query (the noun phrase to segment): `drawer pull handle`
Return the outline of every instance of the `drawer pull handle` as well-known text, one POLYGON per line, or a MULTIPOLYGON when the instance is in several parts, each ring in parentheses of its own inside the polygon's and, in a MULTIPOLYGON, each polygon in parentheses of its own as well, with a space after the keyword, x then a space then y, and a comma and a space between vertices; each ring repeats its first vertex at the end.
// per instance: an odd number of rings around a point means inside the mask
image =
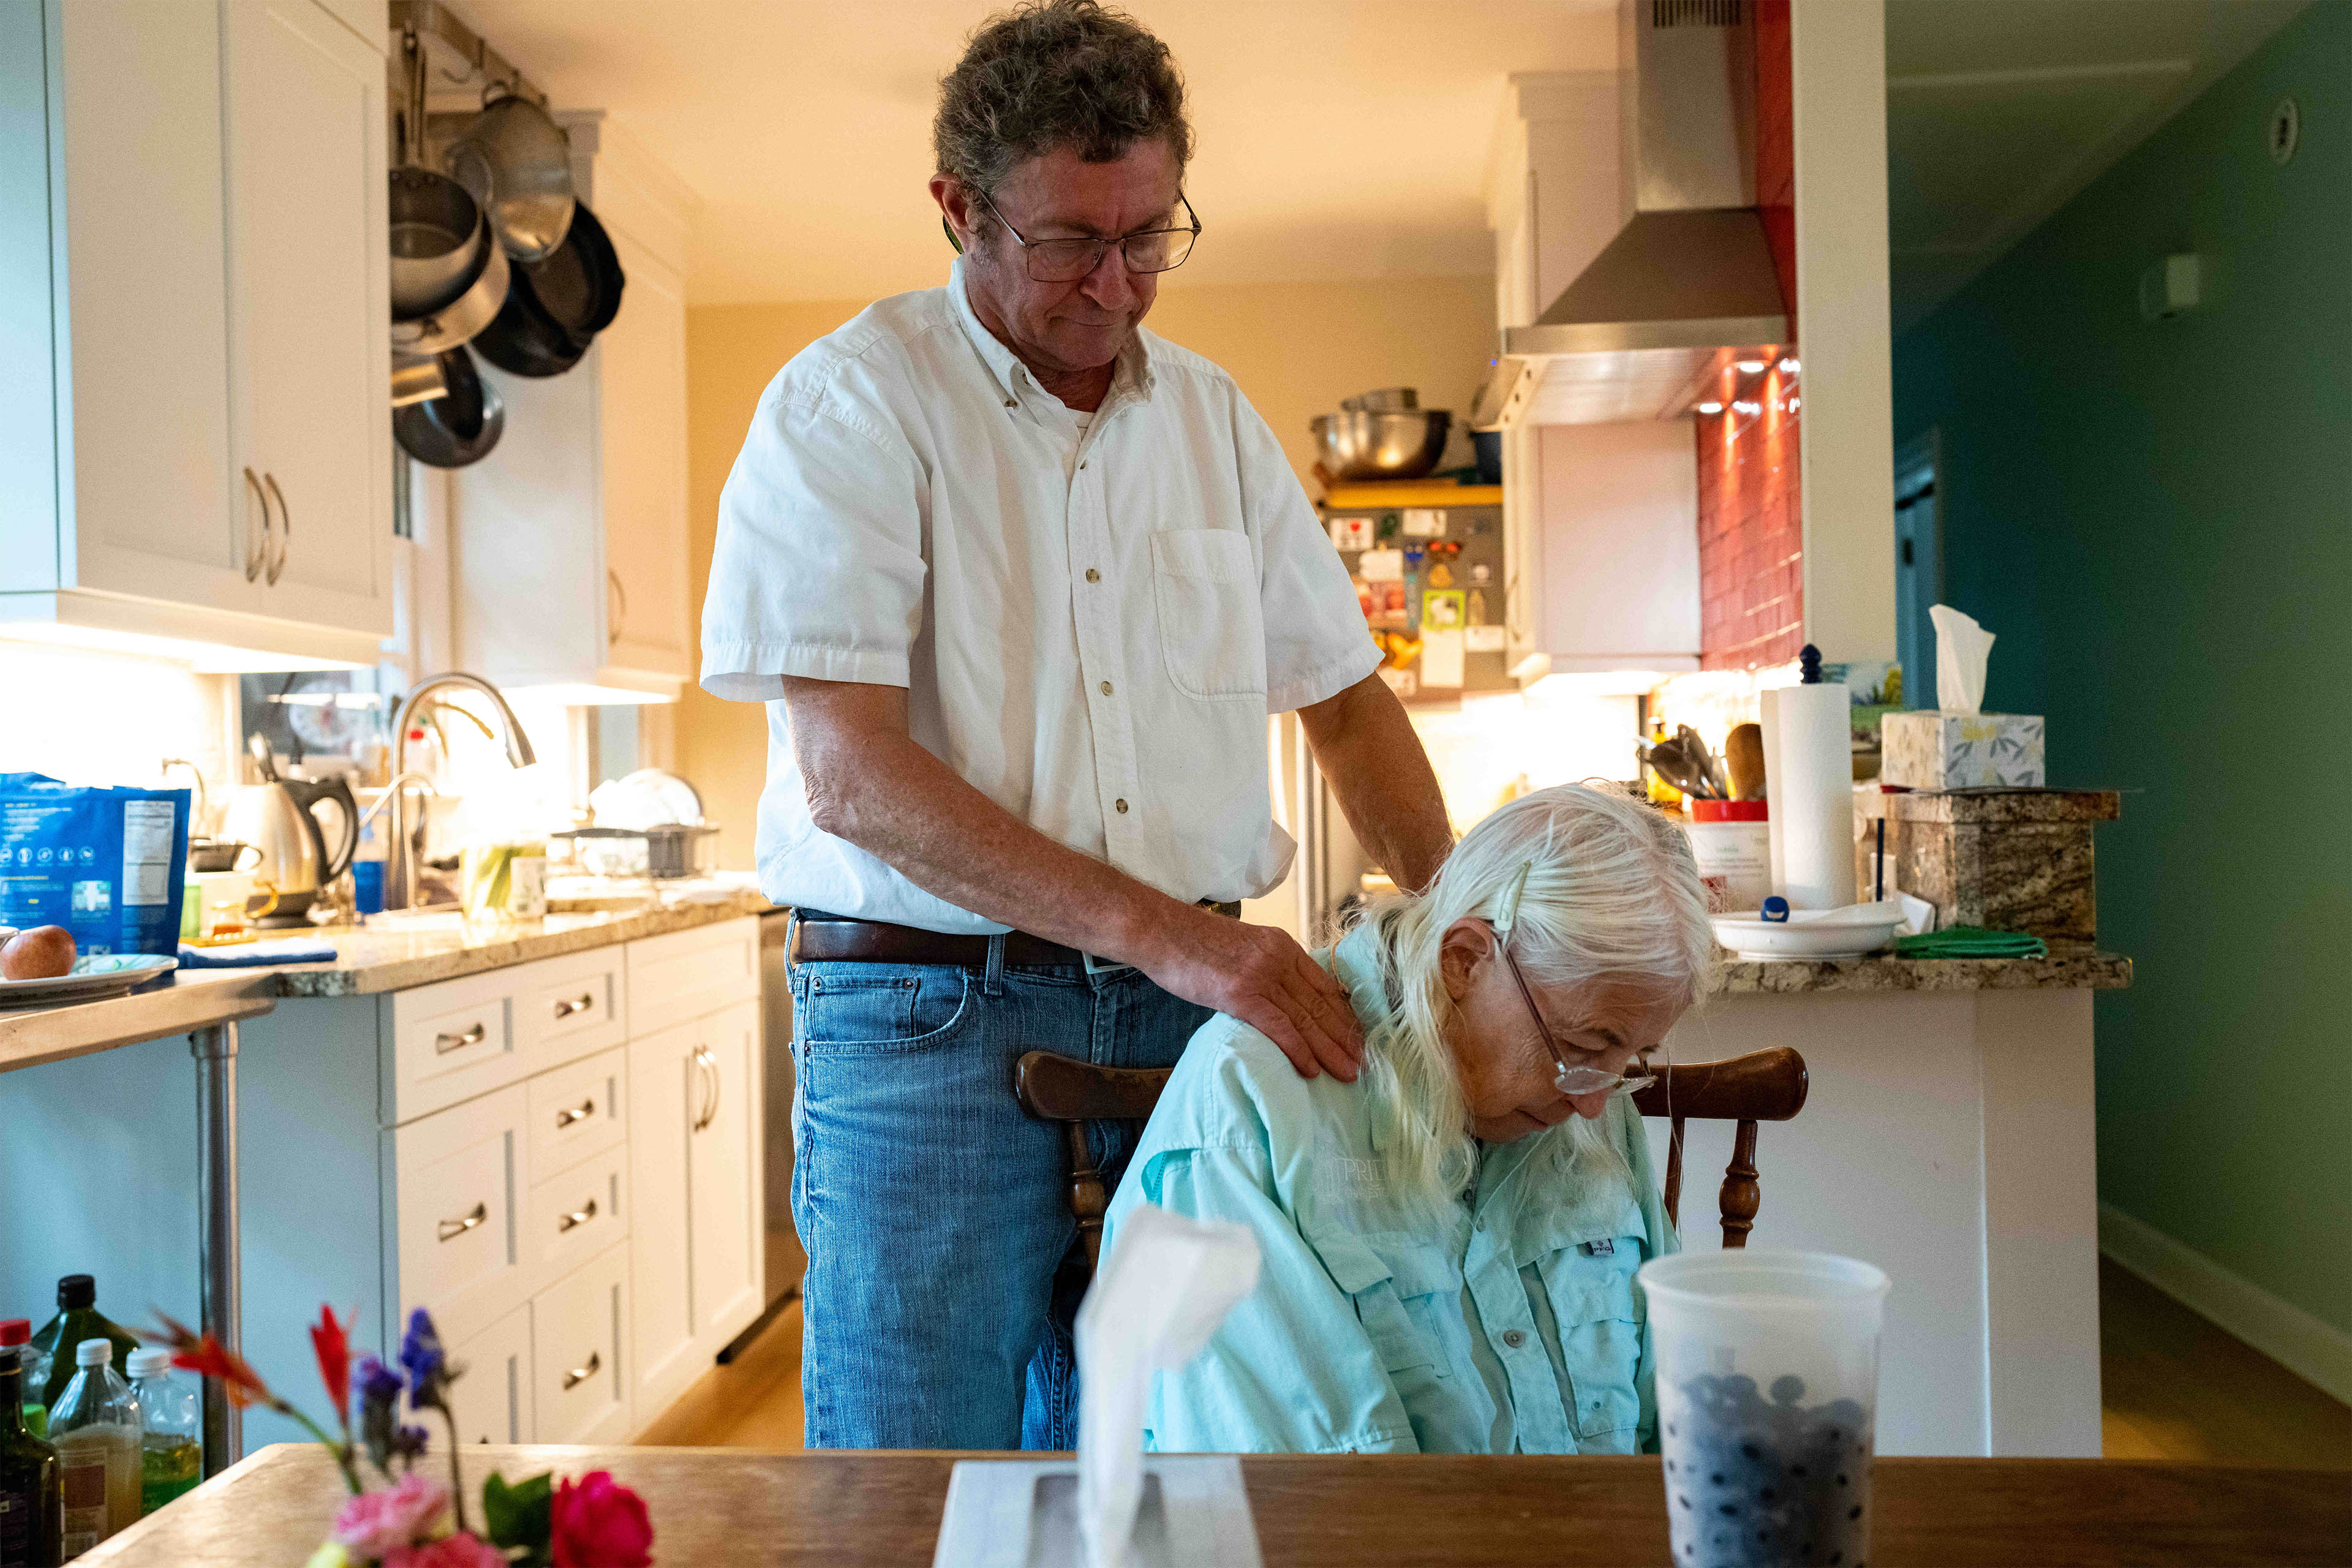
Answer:
POLYGON ((718 1063, 707 1047, 698 1046, 693 1053, 698 1077, 703 1087, 698 1115, 689 1131, 697 1132, 706 1130, 715 1119, 719 1107, 718 1063))
POLYGON ((584 1101, 577 1108, 564 1108, 559 1110, 556 1116, 556 1124, 559 1130, 567 1128, 577 1122, 592 1117, 595 1111, 595 1103, 593 1098, 584 1101))
POLYGON ((583 994, 576 998, 559 999, 553 1005, 553 1016, 559 1020, 579 1013, 591 1010, 594 1005, 593 994, 583 994))
POLYGON ((487 1037, 486 1025, 478 1021, 466 1030, 459 1034, 440 1033, 436 1036, 435 1049, 437 1055, 445 1055, 482 1042, 487 1037))
POLYGON ((567 1392, 595 1375, 601 1368, 601 1353, 593 1351, 585 1364, 567 1371, 562 1377, 562 1389, 567 1392))
POLYGON ((469 1214, 459 1219, 446 1219, 439 1222, 437 1226, 438 1239, 445 1243, 485 1224, 489 1216, 486 1203, 478 1203, 469 1214))
POLYGON ((562 1216, 559 1223, 559 1233, 564 1233, 593 1219, 598 1212, 596 1201, 590 1199, 583 1209, 569 1213, 562 1216))

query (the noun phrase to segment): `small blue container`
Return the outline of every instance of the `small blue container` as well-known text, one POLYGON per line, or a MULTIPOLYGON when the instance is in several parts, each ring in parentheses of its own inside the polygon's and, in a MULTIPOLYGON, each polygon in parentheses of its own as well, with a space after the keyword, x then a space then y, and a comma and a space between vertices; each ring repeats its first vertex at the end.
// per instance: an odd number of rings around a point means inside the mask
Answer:
POLYGON ((353 881, 355 910, 362 916, 383 912, 384 906, 384 862, 380 860, 354 860, 349 868, 353 881))

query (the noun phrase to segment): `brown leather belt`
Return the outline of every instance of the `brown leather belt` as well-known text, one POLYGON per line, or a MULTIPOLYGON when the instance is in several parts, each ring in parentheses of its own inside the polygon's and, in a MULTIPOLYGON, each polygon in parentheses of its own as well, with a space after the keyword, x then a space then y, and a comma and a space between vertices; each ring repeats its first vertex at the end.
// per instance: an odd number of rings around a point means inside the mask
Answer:
MULTIPOLYGON (((897 924, 834 918, 803 918, 793 921, 790 963, 840 962, 985 967, 992 939, 985 935, 943 933, 897 924)), ((1087 956, 1079 950, 1015 930, 1005 934, 1003 963, 1013 967, 1083 966, 1087 956)), ((1202 907, 1232 918, 1239 918, 1239 903, 1202 901, 1202 907)))

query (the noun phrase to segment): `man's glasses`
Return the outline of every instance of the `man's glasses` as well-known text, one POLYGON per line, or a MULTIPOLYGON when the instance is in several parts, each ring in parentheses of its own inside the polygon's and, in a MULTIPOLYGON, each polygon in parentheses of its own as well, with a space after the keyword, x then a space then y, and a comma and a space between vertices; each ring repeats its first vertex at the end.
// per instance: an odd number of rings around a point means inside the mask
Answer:
MULTIPOLYGON (((1034 281, 1066 282, 1085 279, 1099 266, 1106 252, 1115 245, 1120 248, 1125 268, 1131 273, 1152 274, 1172 270, 1185 261, 1202 227, 1188 199, 1179 194, 1179 203, 1188 222, 1185 226, 1146 230, 1114 238, 1064 238, 1031 240, 1022 236, 983 191, 971 189, 1022 248, 1028 278, 1034 281)), ((952 228, 949 228, 950 243, 957 243, 952 228)))
POLYGON ((1621 1076, 1598 1068, 1571 1065, 1549 1032, 1528 983, 1509 952, 1508 943, 1516 926, 1516 914, 1531 866, 1523 868, 1515 879, 1496 921, 1496 952, 1515 983, 1543 1044, 1556 1064, 1555 1087, 1562 1095, 1581 1097, 1604 1092, 1612 1100, 1634 1093, 1656 1082, 1654 1076, 1629 1074, 1621 1076))

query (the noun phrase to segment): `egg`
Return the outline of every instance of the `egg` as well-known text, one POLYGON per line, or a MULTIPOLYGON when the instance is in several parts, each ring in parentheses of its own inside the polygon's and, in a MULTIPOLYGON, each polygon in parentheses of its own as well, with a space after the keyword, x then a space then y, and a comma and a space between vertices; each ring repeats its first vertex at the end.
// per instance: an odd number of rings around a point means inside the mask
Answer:
POLYGON ((31 980, 63 976, 71 973, 78 952, 73 936, 63 927, 49 925, 16 931, 0 947, 0 980, 31 980))

